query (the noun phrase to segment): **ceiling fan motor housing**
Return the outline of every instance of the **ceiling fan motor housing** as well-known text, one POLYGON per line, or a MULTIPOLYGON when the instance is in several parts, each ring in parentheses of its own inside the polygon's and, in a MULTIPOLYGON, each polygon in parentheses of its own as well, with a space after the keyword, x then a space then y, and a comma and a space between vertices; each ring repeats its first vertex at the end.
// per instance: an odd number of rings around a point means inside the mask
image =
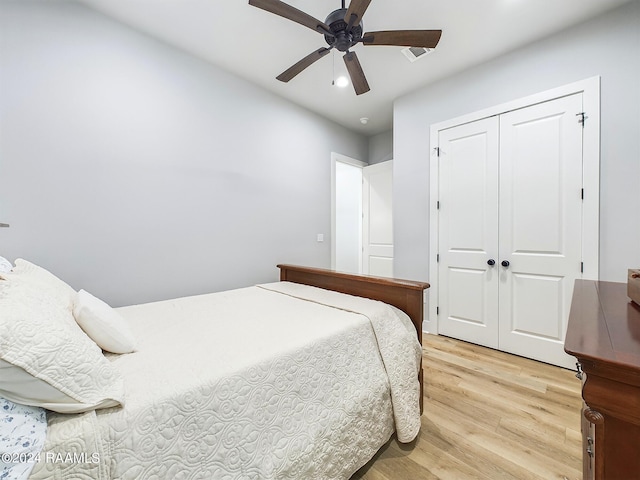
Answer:
POLYGON ((347 8, 343 8, 334 11, 326 17, 325 24, 329 26, 333 36, 326 34, 324 36, 327 43, 343 53, 356 44, 362 39, 363 27, 362 21, 357 25, 353 25, 350 30, 347 31, 348 25, 344 18, 347 12, 347 8))

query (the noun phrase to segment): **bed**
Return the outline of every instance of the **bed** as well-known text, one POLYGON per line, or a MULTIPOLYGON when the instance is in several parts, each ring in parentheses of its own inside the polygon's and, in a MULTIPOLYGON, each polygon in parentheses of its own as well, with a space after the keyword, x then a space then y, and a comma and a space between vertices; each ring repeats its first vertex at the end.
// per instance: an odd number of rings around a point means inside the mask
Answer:
POLYGON ((119 375, 104 398, 86 397, 84 405, 71 412, 47 412, 47 436, 28 477, 33 480, 45 479, 349 479, 395 433, 401 442, 411 442, 419 432, 422 403, 421 333, 424 283, 346 274, 333 271, 279 264, 281 281, 234 290, 114 309, 138 342, 132 354, 103 353, 106 363, 101 378, 113 369, 119 375))

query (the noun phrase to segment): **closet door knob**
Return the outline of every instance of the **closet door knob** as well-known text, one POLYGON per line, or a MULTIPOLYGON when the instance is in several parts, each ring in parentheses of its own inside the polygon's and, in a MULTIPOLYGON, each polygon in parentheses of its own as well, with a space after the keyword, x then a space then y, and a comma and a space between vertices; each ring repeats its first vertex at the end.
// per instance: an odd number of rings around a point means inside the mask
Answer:
POLYGON ((491 266, 495 265, 495 260, 493 259, 489 259, 487 262, 488 265, 491 266))
POLYGON ((508 267, 510 264, 510 262, 506 260, 505 260, 501 262, 501 265, 504 267, 508 267))

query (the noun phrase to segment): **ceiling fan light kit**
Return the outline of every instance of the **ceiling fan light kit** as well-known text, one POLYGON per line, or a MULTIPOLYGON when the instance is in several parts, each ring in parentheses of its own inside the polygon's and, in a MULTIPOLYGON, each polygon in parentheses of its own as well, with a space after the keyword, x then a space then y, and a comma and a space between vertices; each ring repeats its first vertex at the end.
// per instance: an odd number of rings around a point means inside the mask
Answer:
POLYGON ((345 9, 345 2, 342 0, 342 7, 330 13, 323 22, 279 0, 249 0, 249 4, 305 26, 323 35, 328 46, 319 49, 311 53, 276 77, 279 81, 288 82, 308 67, 326 55, 333 49, 344 52, 343 58, 354 89, 357 95, 368 92, 370 88, 356 53, 349 49, 360 43, 366 46, 373 45, 382 45, 412 47, 432 49, 439 43, 442 30, 403 30, 393 31, 363 32, 362 18, 372 0, 351 0, 349 7, 345 9))
POLYGON ((348 86, 349 84, 349 80, 344 76, 340 76, 335 79, 335 86, 339 87, 340 88, 344 88, 348 86))

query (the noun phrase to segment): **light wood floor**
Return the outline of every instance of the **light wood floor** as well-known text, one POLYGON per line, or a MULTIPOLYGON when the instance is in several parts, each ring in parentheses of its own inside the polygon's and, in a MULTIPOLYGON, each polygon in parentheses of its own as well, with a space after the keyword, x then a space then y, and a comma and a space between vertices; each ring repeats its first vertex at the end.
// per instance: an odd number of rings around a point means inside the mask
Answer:
POLYGON ((366 480, 479 479, 494 480, 563 479, 577 480, 582 478, 580 419, 581 398, 580 393, 581 384, 571 371, 444 337, 425 334, 423 341, 423 356, 425 393, 421 432, 414 442, 404 446, 393 439, 364 467, 351 478, 366 480))

